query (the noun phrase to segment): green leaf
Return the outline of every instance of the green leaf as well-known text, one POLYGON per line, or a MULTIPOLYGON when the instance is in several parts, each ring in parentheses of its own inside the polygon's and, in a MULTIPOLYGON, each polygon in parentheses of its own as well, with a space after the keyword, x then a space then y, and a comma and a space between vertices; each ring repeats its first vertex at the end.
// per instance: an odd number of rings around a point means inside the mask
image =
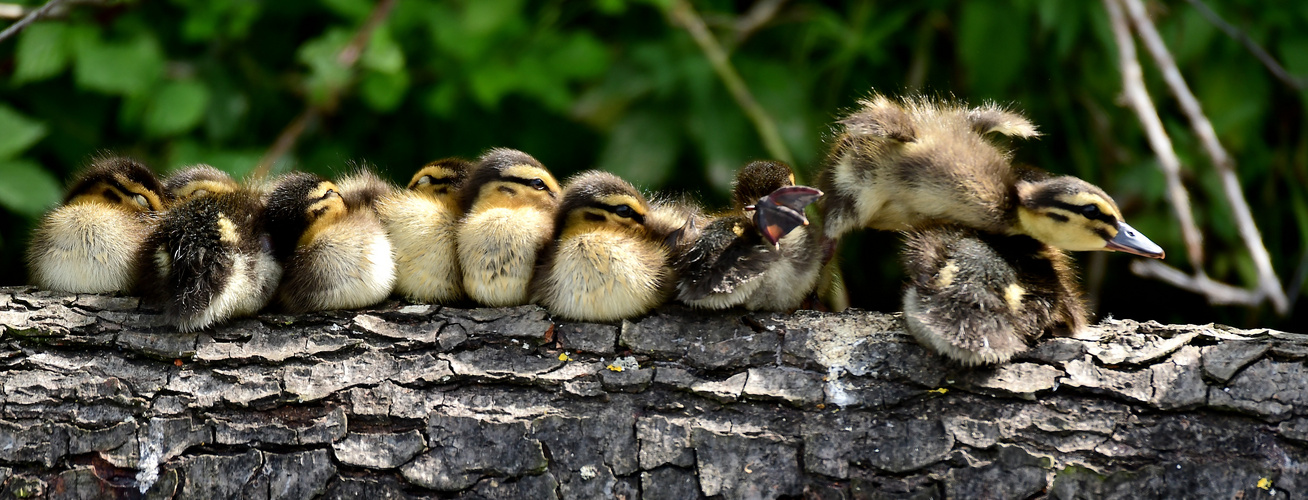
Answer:
POLYGON ((638 110, 628 114, 614 126, 600 155, 597 168, 616 174, 640 187, 655 187, 663 185, 671 175, 680 147, 677 123, 666 114, 648 110, 638 110))
POLYGON ((185 132, 196 126, 203 117, 210 98, 209 90, 204 84, 194 81, 167 82, 152 98, 143 120, 144 132, 150 136, 166 136, 185 132))
POLYGON ((1025 12, 993 2, 968 2, 963 4, 958 29, 958 53, 968 72, 968 79, 975 93, 986 95, 1000 94, 1017 79, 1027 58, 1028 50, 1025 44, 1029 43, 1028 28, 1030 24, 1025 18, 1025 12))
POLYGON ((393 111, 402 102, 409 85, 409 78, 408 73, 403 71, 392 73, 369 71, 364 74, 359 87, 363 100, 374 110, 385 112, 393 111))
POLYGON ((70 53, 66 38, 67 26, 59 22, 40 22, 29 26, 23 31, 18 40, 15 56, 16 62, 12 81, 17 84, 45 79, 57 75, 67 67, 70 53))
POLYGON ((428 92, 423 100, 425 106, 427 110, 442 118, 449 118, 454 111, 459 95, 458 87, 450 81, 440 83, 428 92))
POLYGON ((9 158, 27 149, 47 134, 47 128, 45 124, 31 119, 14 110, 6 105, 0 104, 0 159, 9 158))
POLYGON ((571 34, 546 53, 549 69, 564 77, 573 78, 590 78, 603 74, 608 68, 610 64, 609 52, 604 43, 588 32, 578 31, 571 34))
POLYGON ((55 176, 44 169, 38 163, 23 159, 0 160, 0 204, 9 210, 31 218, 37 217, 50 207, 59 202, 61 195, 61 188, 55 176))
POLYGON ((390 30, 381 25, 373 34, 359 62, 362 67, 385 73, 394 73, 401 72, 405 66, 404 52, 391 35, 390 30))
POLYGON ((322 103, 349 83, 351 74, 349 70, 340 64, 338 55, 352 37, 350 31, 341 27, 333 27, 319 37, 304 43, 297 52, 297 59, 309 67, 310 73, 304 84, 311 100, 316 103, 322 103))
POLYGON ((484 61, 483 63, 470 68, 469 78, 474 99, 484 108, 492 109, 498 106, 499 100, 505 95, 519 87, 521 76, 519 72, 499 61, 484 61))
POLYGON ((76 56, 74 69, 77 85, 82 88, 109 94, 134 95, 148 91, 162 75, 164 66, 163 54, 157 42, 151 35, 143 33, 128 41, 100 41, 97 33, 81 33, 75 38, 76 56))

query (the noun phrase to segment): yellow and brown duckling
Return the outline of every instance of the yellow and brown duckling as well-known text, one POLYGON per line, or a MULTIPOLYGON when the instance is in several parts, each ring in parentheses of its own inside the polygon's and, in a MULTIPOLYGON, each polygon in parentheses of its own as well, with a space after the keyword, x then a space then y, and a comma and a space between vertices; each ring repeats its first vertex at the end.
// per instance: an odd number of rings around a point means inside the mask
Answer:
POLYGON ((65 196, 63 205, 44 216, 33 234, 27 257, 33 283, 43 289, 76 293, 104 293, 131 290, 138 274, 137 259, 141 244, 151 232, 158 212, 166 208, 169 194, 148 167, 130 159, 118 157, 104 157, 95 160, 89 167, 76 176, 65 196))
POLYGON ((949 225, 941 225, 908 232, 903 260, 909 279, 904 296, 904 317, 907 330, 925 346, 964 365, 1000 364, 1027 349, 1028 343, 1050 328, 1069 336, 1081 333, 1087 324, 1087 314, 1069 258, 1063 251, 1026 236, 1005 236, 949 225))
POLYGON ((709 223, 697 240, 676 262, 679 274, 678 299, 693 307, 720 309, 741 306, 751 310, 789 311, 798 308, 816 286, 822 266, 820 232, 810 228, 802 209, 822 194, 816 189, 794 185, 794 174, 788 165, 772 161, 756 161, 747 165, 738 172, 733 191, 733 210, 709 223))
POLYGON ((323 310, 360 308, 383 301, 391 293, 396 276, 391 244, 373 208, 365 204, 346 203, 360 198, 348 196, 335 184, 317 175, 306 173, 292 173, 280 179, 268 197, 266 216, 274 251, 284 270, 276 300, 286 312, 295 313, 323 310))
POLYGON ((415 302, 447 303, 463 297, 462 274, 457 256, 457 223, 461 215, 457 198, 458 191, 467 178, 472 163, 458 158, 449 158, 430 162, 414 174, 407 187, 381 199, 377 205, 379 214, 393 245, 397 274, 395 292, 415 302))
POLYGON ((554 232, 554 218, 559 205, 560 186, 545 167, 533 157, 517 150, 497 148, 482 154, 459 193, 463 215, 457 229, 458 262, 461 267, 464 291, 468 297, 486 306, 508 306, 526 304, 531 299, 527 288, 531 281, 539 251, 549 243, 554 232))
POLYGON ((202 165, 183 170, 166 179, 165 184, 178 199, 146 241, 141 256, 142 281, 141 292, 147 301, 162 306, 169 321, 183 331, 199 330, 224 322, 230 318, 254 314, 269 303, 277 288, 283 270, 273 255, 271 237, 265 227, 264 204, 258 192, 242 187, 224 172, 202 165))
POLYGON ((587 321, 614 321, 643 314, 667 300, 673 286, 670 242, 685 221, 668 224, 658 221, 650 204, 631 184, 609 173, 589 171, 577 175, 568 182, 558 214, 553 241, 542 254, 540 265, 533 283, 533 297, 554 315, 572 320, 587 321))
POLYGON ((1162 259, 1163 250, 1124 222, 1114 201, 1096 186, 1075 177, 1050 175, 1033 169, 1013 167, 1010 153, 989 139, 992 133, 1019 138, 1037 137, 1036 127, 1021 115, 993 105, 972 108, 922 97, 910 97, 895 101, 881 94, 861 102, 861 108, 839 122, 842 128, 818 183, 826 195, 820 204, 826 236, 833 239, 858 228, 903 230, 935 224, 955 224, 997 234, 1030 236, 1042 242, 1068 251, 1113 250, 1162 259))
POLYGON ((180 203, 195 197, 234 192, 242 187, 228 173, 203 163, 184 168, 173 173, 164 179, 163 186, 170 195, 174 204, 180 203))

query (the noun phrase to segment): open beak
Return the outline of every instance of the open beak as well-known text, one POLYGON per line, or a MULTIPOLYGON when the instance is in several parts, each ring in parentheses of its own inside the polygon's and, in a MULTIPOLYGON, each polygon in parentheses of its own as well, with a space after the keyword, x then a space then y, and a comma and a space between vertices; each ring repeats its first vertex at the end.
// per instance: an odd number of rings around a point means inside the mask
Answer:
POLYGON ((1118 221, 1118 234, 1106 244, 1105 250, 1120 251, 1150 258, 1162 259, 1165 255, 1164 250, 1125 222, 1118 221))

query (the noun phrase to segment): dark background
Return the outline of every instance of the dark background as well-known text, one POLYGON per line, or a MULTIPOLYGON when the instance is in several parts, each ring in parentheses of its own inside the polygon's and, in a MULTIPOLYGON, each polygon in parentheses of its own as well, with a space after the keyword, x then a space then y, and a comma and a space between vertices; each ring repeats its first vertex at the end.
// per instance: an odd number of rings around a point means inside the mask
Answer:
MULTIPOLYGON (((98 151, 131 155, 164 172, 201 161, 246 176, 281 136, 295 139, 275 163, 274 173, 300 169, 330 174, 364 161, 400 183, 425 161, 455 155, 472 158, 493 145, 519 148, 537 157, 561 179, 586 168, 610 169, 648 190, 692 194, 710 207, 722 207, 733 171, 748 160, 789 154, 803 179, 811 179, 823 156, 833 121, 873 90, 894 94, 918 92, 970 102, 1001 102, 1030 116, 1045 136, 1015 145, 1017 160, 1096 182, 1115 197, 1128 221, 1169 251, 1168 263, 1189 272, 1179 227, 1165 194, 1164 179, 1134 114, 1122 105, 1116 47, 1102 2, 831 2, 786 1, 694 2, 695 10, 727 52, 745 84, 781 132, 785 153, 766 149, 759 133, 665 1, 398 0, 378 25, 367 22, 377 4, 369 0, 261 1, 161 0, 72 4, 0 46, 0 285, 25 283, 22 255, 33 220, 58 201, 64 180, 98 151), (369 34, 357 62, 343 65, 339 54, 359 32, 369 34)), ((1268 307, 1209 306, 1199 295, 1132 275, 1127 254, 1077 255, 1098 316, 1192 323, 1216 322, 1304 331, 1305 311, 1297 292, 1308 265, 1308 141, 1304 126, 1304 91, 1275 78, 1252 54, 1183 0, 1145 3, 1223 144, 1235 158, 1240 179, 1280 278, 1295 300, 1290 317, 1279 317, 1268 307)), ((1256 282, 1256 271, 1233 222, 1215 172, 1144 49, 1140 50, 1149 90, 1181 158, 1196 217, 1204 233, 1209 277, 1245 288, 1256 282)), ((1210 6, 1299 78, 1308 77, 1308 3, 1268 8, 1260 1, 1236 0, 1210 6)), ((872 232, 848 238, 841 251, 853 305, 881 311, 898 310, 902 276, 897 259, 898 235, 872 232)))

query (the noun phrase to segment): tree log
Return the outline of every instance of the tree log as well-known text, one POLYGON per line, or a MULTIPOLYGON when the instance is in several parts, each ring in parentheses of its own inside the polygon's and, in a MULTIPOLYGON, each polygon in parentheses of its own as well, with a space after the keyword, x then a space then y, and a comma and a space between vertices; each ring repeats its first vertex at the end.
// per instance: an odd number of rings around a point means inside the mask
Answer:
POLYGON ((868 312, 769 314, 743 312, 703 313, 672 305, 623 324, 556 324, 541 308, 463 309, 392 302, 375 309, 296 316, 262 315, 203 332, 181 334, 132 297, 53 294, 28 288, 0 288, 0 473, 4 495, 31 498, 601 498, 650 499, 725 498, 1306 498, 1308 489, 1308 336, 1275 331, 1106 320, 1094 328, 1100 341, 1048 338, 1011 364, 990 368, 960 368, 921 348, 904 333, 898 315, 868 312))

